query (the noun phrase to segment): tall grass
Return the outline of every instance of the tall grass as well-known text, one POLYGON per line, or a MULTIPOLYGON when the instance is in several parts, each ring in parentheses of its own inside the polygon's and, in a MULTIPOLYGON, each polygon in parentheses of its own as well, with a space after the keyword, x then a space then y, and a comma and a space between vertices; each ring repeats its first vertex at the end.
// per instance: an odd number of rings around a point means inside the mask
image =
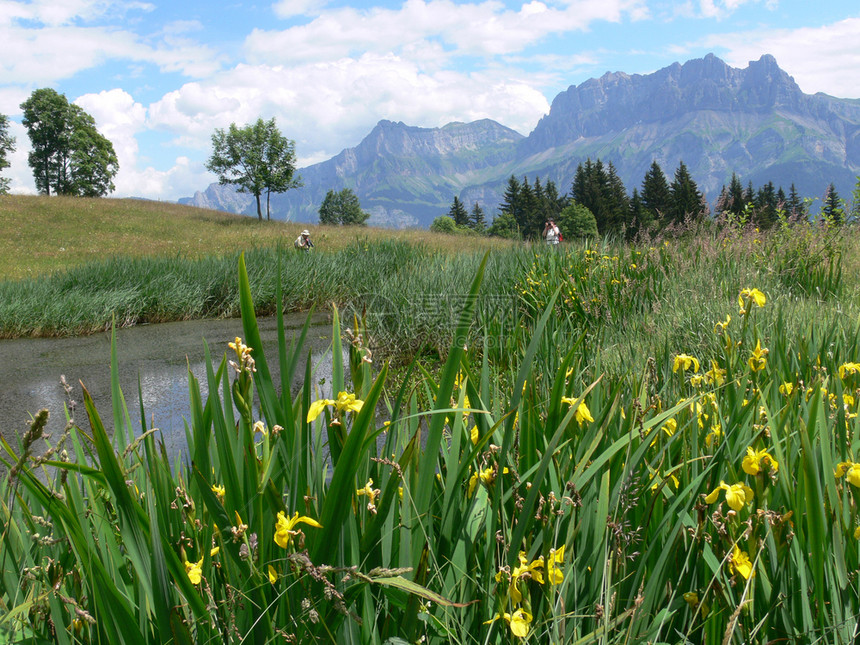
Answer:
MULTIPOLYGON (((2 485, 3 554, 0 627, 9 639, 61 642, 457 642, 461 643, 806 642, 853 643, 860 631, 858 526, 860 334, 857 318, 819 317, 792 324, 794 292, 766 271, 757 284, 734 263, 711 271, 721 293, 686 304, 677 293, 677 274, 723 244, 705 240, 691 246, 618 252, 524 253, 475 265, 449 329, 451 340, 438 370, 428 370, 419 354, 404 385, 390 384, 386 364, 371 363, 364 342, 374 334, 359 317, 351 319, 350 372, 334 361, 331 385, 337 399, 318 401, 309 364, 299 365, 301 339, 290 345, 281 333, 277 357, 261 354, 251 265, 240 259, 238 295, 245 339, 207 372, 208 397, 189 376, 188 460, 171 464, 152 431, 134 438, 114 368, 114 405, 107 424, 85 396, 89 432, 70 422, 66 449, 35 463, 28 452, 40 420, 18 447, 4 445, 13 477, 2 485), (514 324, 482 311, 481 295, 498 271, 520 267, 514 324), (626 324, 664 315, 674 324, 689 317, 692 328, 676 335, 661 321, 656 331, 604 356, 608 338, 617 344, 626 324), (289 377, 301 368, 306 385, 293 397, 289 377), (280 364, 281 383, 271 381, 269 362, 280 364), (511 340, 491 336, 505 329, 511 340)), ((333 356, 341 356, 341 321, 334 313, 333 356)), ((275 303, 283 286, 275 277, 275 303)))

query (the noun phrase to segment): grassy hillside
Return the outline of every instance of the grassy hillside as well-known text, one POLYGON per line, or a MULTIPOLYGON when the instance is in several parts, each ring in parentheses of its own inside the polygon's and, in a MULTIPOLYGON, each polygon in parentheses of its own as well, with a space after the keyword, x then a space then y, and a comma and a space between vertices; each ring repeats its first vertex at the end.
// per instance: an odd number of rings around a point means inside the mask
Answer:
MULTIPOLYGON (((34 196, 0 196, 0 280, 33 277, 108 258, 153 256, 194 258, 229 254, 255 247, 290 245, 301 230, 308 226, 318 250, 342 249, 358 236, 374 240, 397 238, 428 244, 432 248, 456 250, 464 246, 462 238, 435 235, 422 230, 396 231, 367 228, 313 227, 302 223, 262 222, 250 217, 167 203, 128 199, 94 199, 34 196)), ((504 242, 480 240, 480 245, 499 246, 504 242)), ((469 247, 474 250, 476 242, 470 239, 469 247)))

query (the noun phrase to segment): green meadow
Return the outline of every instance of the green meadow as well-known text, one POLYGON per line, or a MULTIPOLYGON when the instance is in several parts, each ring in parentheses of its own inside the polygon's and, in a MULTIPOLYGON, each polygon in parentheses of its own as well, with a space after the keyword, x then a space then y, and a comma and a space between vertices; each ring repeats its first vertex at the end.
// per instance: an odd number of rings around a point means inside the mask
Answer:
POLYGON ((781 642, 853 643, 860 628, 860 437, 860 250, 855 230, 803 223, 769 231, 703 226, 678 238, 567 243, 558 249, 448 238, 401 238, 372 231, 329 233, 352 237, 305 255, 272 241, 193 254, 111 255, 0 283, 0 325, 5 335, 77 333, 143 321, 241 315, 245 335, 226 347, 207 347, 211 366, 203 384, 189 375, 188 456, 170 460, 143 410, 126 409, 114 359, 113 406, 97 411, 89 398, 41 455, 42 415, 15 445, 5 442, 0 580, 0 636, 8 642, 108 643, 758 643, 781 642), (349 355, 348 368, 336 359, 324 391, 300 356, 305 333, 280 339, 277 353, 262 354, 256 316, 324 308, 333 312, 332 356, 349 355), (288 387, 295 373, 305 375, 299 391, 288 387))

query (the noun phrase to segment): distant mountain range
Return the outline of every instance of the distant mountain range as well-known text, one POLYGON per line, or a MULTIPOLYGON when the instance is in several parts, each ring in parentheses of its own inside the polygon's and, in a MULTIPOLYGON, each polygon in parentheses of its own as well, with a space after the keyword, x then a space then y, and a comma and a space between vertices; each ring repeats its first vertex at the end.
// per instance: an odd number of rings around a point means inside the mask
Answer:
MULTIPOLYGON (((821 197, 831 181, 842 197, 849 197, 860 172, 860 100, 841 99, 822 94, 806 95, 769 54, 739 70, 711 54, 682 64, 677 63, 648 75, 609 73, 571 88, 555 97, 550 111, 527 137, 488 119, 467 123, 452 123, 440 128, 423 128, 381 120, 357 147, 346 149, 332 159, 299 170, 305 187, 272 197, 273 218, 316 223, 318 208, 328 189, 352 188, 371 217, 369 224, 394 227, 428 226, 436 216, 447 213, 456 194, 468 208, 477 200, 492 220, 510 175, 554 180, 562 194, 568 191, 578 164, 589 158, 612 162, 629 192, 640 185, 651 163, 656 160, 670 179, 681 160, 712 203, 735 171, 745 186, 749 181, 757 188, 770 180, 787 190, 793 182, 801 195, 821 197)), ((216 183, 179 203, 254 215, 253 198, 216 183)))

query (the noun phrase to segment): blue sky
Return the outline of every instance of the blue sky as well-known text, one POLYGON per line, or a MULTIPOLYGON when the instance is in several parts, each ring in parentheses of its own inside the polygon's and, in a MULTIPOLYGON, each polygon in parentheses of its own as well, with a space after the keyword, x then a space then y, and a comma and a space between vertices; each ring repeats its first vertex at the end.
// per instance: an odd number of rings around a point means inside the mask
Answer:
POLYGON ((274 117, 285 135, 295 141, 300 167, 322 161, 359 142, 381 118, 427 127, 488 117, 528 135, 559 92, 609 71, 644 74, 712 52, 739 69, 769 53, 806 93, 824 92, 842 98, 860 98, 860 4, 855 0, 690 0, 684 3, 667 0, 419 0, 368 2, 309 0, 261 0, 253 2, 66 0, 0 0, 0 113, 9 115, 18 146, 4 175, 11 178, 13 193, 36 191, 26 160, 29 144, 18 107, 34 89, 51 86, 88 111, 116 149, 121 164, 114 195, 173 200, 204 189, 215 178, 203 168, 214 129, 274 117))

